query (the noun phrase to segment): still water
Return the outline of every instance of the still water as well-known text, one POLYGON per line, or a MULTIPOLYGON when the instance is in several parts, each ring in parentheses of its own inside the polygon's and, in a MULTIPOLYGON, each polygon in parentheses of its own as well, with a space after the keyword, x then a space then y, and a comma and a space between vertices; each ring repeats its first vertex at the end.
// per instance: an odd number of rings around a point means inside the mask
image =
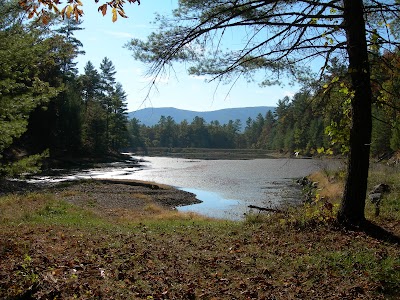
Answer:
POLYGON ((196 194, 198 199, 203 201, 203 203, 177 208, 182 211, 191 211, 211 217, 230 219, 241 219, 245 213, 249 211, 248 205, 253 205, 274 208, 286 203, 301 203, 301 196, 299 187, 295 184, 295 179, 305 176, 317 170, 339 168, 342 164, 336 160, 302 159, 265 159, 243 160, 199 160, 163 157, 133 157, 142 161, 140 167, 120 168, 116 167, 97 170, 93 170, 73 176, 75 178, 100 178, 131 179, 149 181, 173 186, 196 194))

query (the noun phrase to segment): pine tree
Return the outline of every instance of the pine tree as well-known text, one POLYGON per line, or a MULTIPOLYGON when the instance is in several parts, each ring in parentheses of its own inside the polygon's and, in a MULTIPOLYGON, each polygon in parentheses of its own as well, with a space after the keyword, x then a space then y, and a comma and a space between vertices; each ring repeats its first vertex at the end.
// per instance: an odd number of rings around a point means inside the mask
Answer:
POLYGON ((50 84, 46 79, 47 68, 41 62, 47 59, 49 63, 54 62, 52 54, 49 49, 45 34, 35 30, 29 30, 19 22, 19 14, 11 2, 5 2, 0 7, 0 177, 8 175, 15 175, 38 170, 41 154, 32 154, 21 159, 17 149, 28 146, 18 139, 27 131, 29 116, 34 109, 47 103, 61 91, 50 84), (20 147, 15 147, 18 140, 20 147))
POLYGON ((79 81, 81 86, 82 92, 82 96, 83 100, 86 105, 91 101, 97 101, 99 97, 101 88, 101 79, 100 75, 93 64, 89 61, 85 64, 84 70, 84 74, 79 77, 79 81))
POLYGON ((75 77, 78 73, 78 69, 76 68, 77 62, 74 62, 74 59, 79 55, 85 54, 85 51, 81 50, 83 46, 80 40, 75 37, 75 31, 79 31, 85 29, 79 26, 84 22, 81 20, 77 20, 73 18, 68 18, 61 21, 61 27, 54 31, 62 36, 69 47, 60 53, 61 64, 62 68, 62 73, 67 77, 75 77))
POLYGON ((115 67, 111 61, 106 57, 102 61, 100 65, 100 69, 101 71, 100 75, 101 81, 100 79, 101 87, 101 96, 100 101, 105 111, 106 117, 106 143, 111 147, 110 130, 110 122, 113 106, 112 99, 115 88, 116 81, 115 78, 116 70, 115 72, 115 67))
POLYGON ((128 145, 127 117, 127 103, 126 105, 127 96, 120 83, 116 83, 115 88, 111 96, 111 107, 112 105, 111 111, 109 129, 110 133, 111 147, 113 150, 117 150, 128 145))

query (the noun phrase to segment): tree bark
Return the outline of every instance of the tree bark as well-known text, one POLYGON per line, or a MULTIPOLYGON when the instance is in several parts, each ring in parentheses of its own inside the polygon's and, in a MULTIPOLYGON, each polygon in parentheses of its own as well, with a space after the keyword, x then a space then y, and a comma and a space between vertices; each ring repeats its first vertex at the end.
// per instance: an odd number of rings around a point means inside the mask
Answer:
POLYGON ((350 150, 348 164, 348 170, 343 197, 338 215, 338 221, 345 225, 352 225, 359 226, 363 224, 365 220, 365 213, 364 215, 368 175, 372 122, 371 112, 372 96, 369 65, 367 47, 365 23, 363 13, 363 1, 359 0, 344 0, 344 19, 346 27, 347 43, 347 50, 349 58, 349 71, 351 78, 354 95, 351 102, 352 108, 352 125, 350 135, 350 150))

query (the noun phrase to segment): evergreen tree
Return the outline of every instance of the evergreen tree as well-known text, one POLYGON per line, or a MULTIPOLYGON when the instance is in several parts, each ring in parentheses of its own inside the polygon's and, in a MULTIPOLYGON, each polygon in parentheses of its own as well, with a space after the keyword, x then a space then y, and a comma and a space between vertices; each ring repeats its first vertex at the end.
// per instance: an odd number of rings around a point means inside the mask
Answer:
POLYGON ((127 103, 126 105, 127 96, 121 84, 117 83, 111 97, 111 112, 109 126, 111 145, 112 150, 118 150, 123 147, 127 146, 128 142, 127 119, 127 103))
POLYGON ((286 116, 288 112, 290 99, 286 96, 285 98, 281 99, 278 100, 277 106, 274 112, 274 115, 277 120, 276 127, 276 137, 273 143, 274 148, 279 150, 283 150, 285 142, 284 141, 284 136, 285 138, 287 128, 289 128, 287 125, 287 120, 286 116))
POLYGON ((75 37, 75 32, 78 31, 83 30, 83 28, 79 26, 83 23, 81 20, 77 20, 73 18, 69 18, 61 20, 61 26, 55 31, 63 37, 65 41, 69 46, 69 48, 60 53, 61 58, 62 60, 61 64, 62 68, 62 73, 67 77, 75 77, 78 73, 78 69, 76 68, 77 62, 74 62, 74 60, 78 55, 85 54, 85 51, 81 50, 83 46, 80 40, 75 37))
POLYGON ((84 74, 79 77, 79 81, 81 86, 82 93, 82 97, 85 104, 87 105, 89 101, 97 101, 98 98, 100 94, 101 88, 101 79, 100 75, 94 66, 89 60, 85 65, 84 70, 84 74))
POLYGON ((113 96, 115 89, 116 80, 115 79, 115 73, 116 75, 115 67, 111 61, 106 57, 102 61, 100 65, 100 71, 101 96, 100 101, 105 111, 106 119, 106 143, 111 147, 110 130, 110 123, 113 107, 113 96))
POLYGON ((143 138, 139 119, 133 118, 128 122, 127 128, 129 141, 128 144, 129 148, 133 150, 137 150, 140 146, 141 147, 146 149, 146 145, 143 138))
POLYGON ((101 156, 108 152, 108 146, 106 142, 106 117, 105 112, 103 108, 99 102, 95 101, 89 101, 87 104, 87 108, 85 112, 84 122, 82 125, 82 143, 84 148, 88 154, 96 156, 101 156))
POLYGON ((257 142, 257 148, 268 149, 272 149, 272 142, 274 138, 275 119, 271 110, 269 110, 266 114, 264 121, 264 124, 259 138, 257 142))
MULTIPOLYGON (((0 176, 15 175, 38 170, 40 155, 32 154, 21 159, 15 143, 27 131, 29 116, 34 109, 47 104, 61 90, 51 85, 46 76, 49 66, 43 66, 42 61, 53 63, 53 54, 50 50, 45 34, 36 30, 30 30, 19 22, 19 12, 14 2, 2 1, 0 8, 0 176)), ((25 146, 21 139, 19 147, 25 146)))
MULTIPOLYGON (((50 140, 51 144, 49 145, 52 155, 62 155, 76 153, 81 150, 81 133, 82 101, 81 101, 77 75, 78 71, 76 67, 77 63, 74 61, 78 55, 85 53, 81 49, 82 43, 74 37, 74 32, 84 28, 78 27, 82 22, 71 19, 61 21, 61 26, 54 31, 55 37, 54 39, 57 43, 57 62, 59 75, 64 86, 63 91, 55 98, 50 103, 44 115, 44 112, 39 113, 40 120, 52 120, 47 128, 51 129, 50 136, 50 140)), ((38 134, 43 136, 43 130, 38 134)))
POLYGON ((191 146, 190 137, 190 125, 187 120, 183 120, 179 125, 177 130, 178 142, 178 146, 183 147, 189 147, 191 146))
POLYGON ((210 147, 209 146, 209 135, 204 118, 196 116, 193 120, 190 127, 190 135, 191 147, 206 148, 210 147))
POLYGON ((82 130, 82 144, 86 152, 98 155, 107 151, 107 142, 105 137, 106 121, 106 115, 100 101, 101 84, 100 75, 92 63, 88 61, 84 69, 84 74, 79 77, 79 81, 82 93, 82 97, 84 104, 82 130))

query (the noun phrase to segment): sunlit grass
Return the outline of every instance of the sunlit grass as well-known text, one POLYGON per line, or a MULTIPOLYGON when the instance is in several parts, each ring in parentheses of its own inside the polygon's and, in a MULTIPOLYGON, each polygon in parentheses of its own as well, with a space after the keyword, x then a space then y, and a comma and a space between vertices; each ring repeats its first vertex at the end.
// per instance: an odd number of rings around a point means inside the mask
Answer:
POLYGON ((98 215, 90 211, 61 200, 58 200, 54 194, 46 193, 32 193, 25 195, 12 195, 0 197, 0 223, 13 225, 18 224, 45 224, 68 225, 84 227, 103 226, 108 226, 107 222, 98 215))
POLYGON ((212 222, 212 219, 197 214, 192 212, 180 212, 175 209, 166 208, 152 202, 149 195, 140 194, 134 195, 146 200, 147 204, 141 209, 124 209, 120 208, 108 209, 106 214, 104 211, 98 211, 95 204, 91 205, 78 206, 63 200, 58 200, 56 194, 46 193, 30 193, 32 194, 20 195, 17 194, 0 197, 0 224, 7 224, 12 225, 24 223, 70 225, 84 227, 82 228, 97 226, 112 226, 129 225, 134 226, 143 222, 151 224, 155 224, 159 222, 165 226, 170 222, 173 227, 175 222, 182 224, 186 222, 212 222))
POLYGON ((327 173, 319 171, 321 172, 316 172, 310 175, 309 179, 314 182, 317 182, 318 186, 317 192, 320 196, 320 198, 327 198, 333 201, 337 201, 341 198, 343 191, 343 180, 339 174, 335 173, 327 173))

